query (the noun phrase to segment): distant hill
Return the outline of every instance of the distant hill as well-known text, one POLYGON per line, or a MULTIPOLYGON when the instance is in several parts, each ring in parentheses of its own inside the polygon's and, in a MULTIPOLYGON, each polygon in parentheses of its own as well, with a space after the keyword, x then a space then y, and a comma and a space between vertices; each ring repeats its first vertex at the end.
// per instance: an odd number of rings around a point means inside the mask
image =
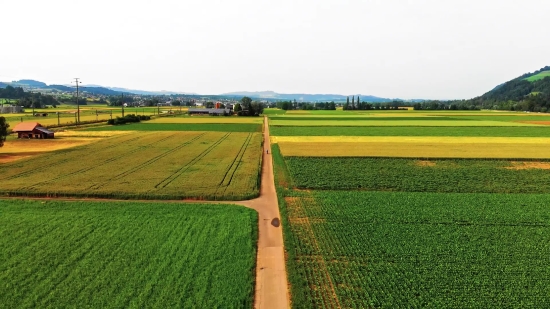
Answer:
POLYGON ((168 91, 147 91, 143 90, 129 89, 117 87, 107 87, 107 88, 118 92, 118 93, 122 92, 126 92, 141 95, 176 95, 180 94, 187 95, 198 95, 195 93, 182 92, 168 91))
POLYGON ((1 82, 0 83, 0 88, 5 88, 9 85, 8 84, 1 82))
MULTIPOLYGON (((280 100, 293 100, 311 102, 327 102, 334 101, 341 102, 346 101, 347 96, 336 94, 285 94, 277 93, 273 91, 261 91, 255 92, 244 91, 236 92, 225 93, 221 96, 228 96, 241 97, 246 96, 257 99, 280 100)), ((360 96, 362 102, 372 102, 374 103, 389 102, 400 99, 394 99, 384 98, 368 95, 362 95, 354 95, 356 97, 360 96)), ((350 99, 353 95, 349 95, 350 99)))
MULTIPOLYGON (((122 92, 114 91, 113 90, 103 87, 95 87, 83 86, 79 88, 81 92, 85 92, 98 95, 120 95, 121 93, 122 92)), ((51 85, 44 87, 41 89, 46 89, 55 90, 63 92, 75 92, 76 88, 71 86, 61 85, 51 85)), ((125 94, 129 94, 131 93, 125 92, 123 93, 125 94)))
POLYGON ((550 94, 550 66, 547 66, 539 70, 531 73, 522 74, 523 75, 498 86, 490 91, 475 99, 494 101, 519 101, 533 93, 541 93, 550 94))
POLYGON ((28 79, 21 79, 23 80, 16 81, 12 81, 10 84, 13 86, 26 86, 36 88, 40 88, 45 87, 48 85, 44 83, 39 81, 28 79))

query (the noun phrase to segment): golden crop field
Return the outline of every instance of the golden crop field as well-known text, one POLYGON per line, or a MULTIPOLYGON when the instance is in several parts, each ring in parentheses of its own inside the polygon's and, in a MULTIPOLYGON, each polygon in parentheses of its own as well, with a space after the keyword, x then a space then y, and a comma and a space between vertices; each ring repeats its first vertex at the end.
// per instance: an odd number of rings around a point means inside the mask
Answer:
POLYGON ((404 139, 400 142, 398 138, 379 137, 367 142, 352 141, 348 138, 341 138, 341 141, 304 141, 300 142, 284 141, 278 141, 281 152, 284 156, 315 157, 409 157, 414 158, 418 157, 425 158, 514 158, 537 159, 550 159, 550 149, 547 142, 539 143, 537 139, 542 140, 543 138, 525 138, 495 138, 495 142, 489 142, 490 138, 480 138, 467 141, 468 138, 459 138, 455 141, 439 141, 434 138, 431 142, 429 138, 408 141, 404 139), (511 139, 507 143, 506 139, 511 139))
POLYGON ((179 199, 185 198, 238 200, 251 198, 257 196, 259 192, 258 178, 260 170, 261 152, 261 133, 188 132, 140 132, 139 135, 133 134, 120 135, 107 138, 89 138, 97 142, 82 146, 43 154, 28 160, 23 160, 0 164, 0 190, 8 195, 102 197, 108 198, 179 199))

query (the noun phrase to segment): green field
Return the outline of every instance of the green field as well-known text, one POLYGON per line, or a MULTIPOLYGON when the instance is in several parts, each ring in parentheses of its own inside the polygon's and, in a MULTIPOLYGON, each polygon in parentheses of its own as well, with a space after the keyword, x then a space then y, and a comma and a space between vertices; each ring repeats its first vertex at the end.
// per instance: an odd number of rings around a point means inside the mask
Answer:
POLYGON ((86 145, 43 154, 27 160, 16 161, 0 165, 0 189, 4 195, 17 196, 61 196, 148 199, 179 199, 188 198, 216 200, 240 200, 256 197, 259 193, 259 180, 262 138, 261 133, 217 132, 140 132, 136 134, 128 134, 102 139, 86 145))
POLYGON ((504 121, 478 120, 437 120, 439 121, 427 120, 425 116, 422 120, 400 120, 396 119, 392 120, 369 120, 346 120, 291 120, 286 118, 283 120, 276 120, 270 121, 270 125, 275 126, 288 126, 331 127, 351 127, 355 126, 360 127, 362 126, 367 127, 394 127, 398 126, 405 127, 512 127, 533 126, 537 126, 536 124, 504 121))
POLYGON ((421 192, 474 193, 545 193, 550 192, 550 162, 514 162, 506 160, 452 159, 433 159, 425 160, 396 158, 310 157, 286 157, 286 162, 294 183, 298 188, 311 189, 390 191, 421 192))
POLYGON ((318 192, 290 192, 282 205, 287 224, 285 243, 290 258, 289 263, 294 308, 545 308, 550 307, 550 268, 547 263, 550 252, 550 217, 548 211, 549 195, 461 194, 330 191, 318 192))
POLYGON ((532 76, 524 79, 531 82, 532 82, 543 79, 550 76, 550 71, 544 71, 532 76))
POLYGON ((479 137, 483 136, 490 137, 550 137, 550 128, 546 127, 447 127, 382 127, 326 127, 304 126, 270 126, 270 134, 273 136, 464 136, 479 137))
POLYGON ((118 202, 72 202, 0 200, 0 303, 2 308, 181 308, 252 308, 254 291, 257 229, 257 212, 243 207, 226 205, 118 202))
POLYGON ((85 129, 84 131, 210 131, 233 132, 261 132, 262 125, 258 124, 250 124, 246 123, 238 124, 239 123, 231 124, 205 123, 152 123, 144 122, 142 123, 135 123, 123 125, 111 126, 93 127, 85 129))
POLYGON ((270 117, 270 121, 282 120, 301 121, 364 121, 371 121, 375 122, 378 121, 438 121, 461 120, 471 120, 469 119, 463 119, 455 117, 431 116, 433 117, 421 116, 417 117, 413 116, 391 117, 369 117, 365 116, 361 117, 351 115, 349 116, 327 116, 323 117, 313 116, 297 116, 275 117, 270 117))

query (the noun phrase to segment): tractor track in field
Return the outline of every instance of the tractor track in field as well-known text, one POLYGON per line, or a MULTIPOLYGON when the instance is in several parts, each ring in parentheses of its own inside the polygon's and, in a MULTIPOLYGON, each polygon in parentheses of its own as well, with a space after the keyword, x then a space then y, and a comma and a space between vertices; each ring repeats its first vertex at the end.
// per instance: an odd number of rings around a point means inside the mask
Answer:
POLYGON ((206 149, 190 161, 173 173, 154 186, 157 189, 166 187, 180 176, 192 166, 203 158, 220 144, 226 140, 232 133, 228 133, 222 137, 211 145, 206 149))
MULTIPOLYGON (((203 133, 187 141, 156 156, 128 170, 118 174, 111 178, 106 181, 104 181, 100 184, 96 184, 88 188, 95 190, 100 188, 106 185, 111 181, 120 179, 138 171, 143 168, 147 166, 152 164, 162 158, 191 144, 195 141, 201 137, 206 134, 203 133)), ((140 149, 135 149, 127 154, 133 153, 138 151, 151 145, 156 144, 154 143, 141 147, 140 149)), ((171 135, 159 141, 163 141, 175 135, 171 135)))
MULTIPOLYGON (((94 169, 98 166, 91 166, 93 167, 88 167, 75 171, 65 174, 59 176, 51 179, 36 183, 26 187, 21 188, 20 190, 28 189, 36 186, 52 182, 61 179, 89 171, 94 169)), ((109 163, 124 159, 124 156, 138 151, 144 148, 149 146, 163 141, 169 139, 172 135, 166 137, 144 146, 142 146, 127 152, 123 155, 105 160, 105 161, 101 163, 109 163)))
MULTIPOLYGON (((287 278, 282 230, 277 195, 274 182, 273 166, 272 162, 268 120, 264 117, 264 138, 260 194, 258 198, 242 201, 219 201, 197 200, 130 200, 134 202, 177 203, 198 203, 239 205, 256 210, 258 214, 258 232, 254 307, 260 309, 290 308, 289 288, 287 278)), ((128 202, 129 200, 92 198, 63 198, 9 197, 1 197, 0 199, 20 199, 74 201, 121 201, 128 202)))
MULTIPOLYGON (((61 165, 69 161, 71 159, 63 159, 56 162, 51 163, 46 166, 35 168, 31 170, 22 172, 18 174, 10 176, 6 178, 2 179, 3 180, 10 180, 30 175, 34 173, 42 171, 55 166, 61 165)), ((137 137, 124 141, 123 142, 129 142, 140 139, 140 137, 137 137)), ((69 152, 74 152, 80 150, 78 149, 67 149, 64 151, 69 152)), ((87 157, 85 156, 97 155, 97 153, 93 153, 95 154, 87 154, 83 157, 80 159, 83 159, 87 157)), ((120 146, 124 145, 121 143, 120 145, 116 145, 115 148, 119 146, 120 146)))

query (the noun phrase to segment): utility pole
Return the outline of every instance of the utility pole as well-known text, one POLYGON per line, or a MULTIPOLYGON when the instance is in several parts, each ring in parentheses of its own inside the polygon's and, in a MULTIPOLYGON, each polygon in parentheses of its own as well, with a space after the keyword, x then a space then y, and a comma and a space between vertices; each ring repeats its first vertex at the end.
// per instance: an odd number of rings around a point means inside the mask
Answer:
POLYGON ((80 122, 80 116, 79 99, 79 85, 81 82, 80 83, 79 78, 74 78, 75 80, 76 87, 77 93, 76 97, 77 107, 77 116, 76 123, 79 124, 80 122))
POLYGON ((121 93, 121 99, 122 113, 122 117, 124 117, 124 100, 123 93, 121 93))

